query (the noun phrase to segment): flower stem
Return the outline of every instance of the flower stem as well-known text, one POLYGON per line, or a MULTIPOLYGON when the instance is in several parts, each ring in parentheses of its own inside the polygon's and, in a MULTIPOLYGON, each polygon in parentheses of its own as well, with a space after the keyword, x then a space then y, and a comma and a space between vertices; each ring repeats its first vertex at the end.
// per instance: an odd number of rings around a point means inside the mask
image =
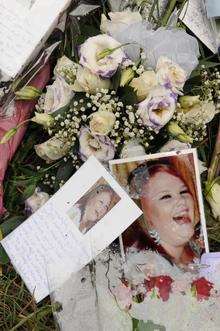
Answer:
POLYGON ((177 1, 178 0, 171 0, 167 2, 169 3, 168 4, 163 17, 161 21, 161 25, 163 26, 166 26, 173 11, 176 5, 177 1))
POLYGON ((208 172, 208 182, 212 182, 219 174, 220 170, 220 124, 219 122, 219 127, 217 136, 216 141, 215 147, 212 158, 210 166, 208 172))

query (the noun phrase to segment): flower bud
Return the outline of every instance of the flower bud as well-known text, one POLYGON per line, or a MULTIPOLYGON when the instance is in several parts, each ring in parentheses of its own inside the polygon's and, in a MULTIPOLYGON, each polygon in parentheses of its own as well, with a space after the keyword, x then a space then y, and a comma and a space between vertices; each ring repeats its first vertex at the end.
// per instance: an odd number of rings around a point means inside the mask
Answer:
POLYGON ((2 139, 0 140, 0 144, 4 144, 8 142, 17 132, 17 127, 15 127, 6 132, 2 139))
POLYGON ((134 74, 135 74, 131 67, 130 67, 126 69, 124 69, 122 70, 120 82, 120 86, 124 87, 127 84, 134 78, 134 74))
POLYGON ((16 92, 15 91, 16 99, 19 100, 33 100, 37 98, 41 95, 42 92, 39 89, 32 86, 25 86, 20 90, 16 92))
POLYGON ((193 138, 186 134, 183 130, 176 122, 172 121, 168 124, 168 131, 172 136, 176 138, 180 141, 186 143, 193 143, 193 138))
POLYGON ((200 103, 200 98, 199 100, 200 96, 198 95, 196 96, 183 96, 179 98, 179 100, 180 104, 183 109, 187 109, 190 110, 187 108, 193 107, 195 105, 200 103))
POLYGON ((39 113, 35 112, 35 117, 34 117, 30 120, 32 121, 43 126, 46 129, 52 126, 54 122, 54 120, 53 116, 50 115, 46 113, 39 113))
POLYGON ((208 202, 212 210, 213 215, 215 218, 220 217, 220 184, 215 180, 214 182, 206 184, 206 190, 207 194, 206 195, 206 199, 208 202))

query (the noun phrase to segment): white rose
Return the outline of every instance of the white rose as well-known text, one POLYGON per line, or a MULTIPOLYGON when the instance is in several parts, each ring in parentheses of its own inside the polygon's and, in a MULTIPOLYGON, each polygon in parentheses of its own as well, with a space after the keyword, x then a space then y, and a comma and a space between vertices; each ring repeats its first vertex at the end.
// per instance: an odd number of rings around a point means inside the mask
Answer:
POLYGON ((173 90, 178 93, 180 89, 181 91, 187 79, 187 75, 185 71, 180 66, 169 59, 167 57, 161 56, 158 60, 156 68, 156 73, 158 81, 161 85, 173 90))
POLYGON ((102 162, 106 162, 113 159, 114 157, 115 152, 115 148, 109 137, 105 136, 96 135, 92 135, 92 134, 88 128, 84 127, 82 127, 80 131, 79 141, 80 145, 80 149, 79 150, 82 161, 86 161, 91 155, 94 155, 98 160, 102 162))
POLYGON ((143 125, 150 127, 156 131, 160 130, 163 126, 169 122, 173 116, 176 106, 176 101, 171 91, 165 88, 161 87, 156 87, 150 91, 149 95, 145 100, 138 104, 138 108, 137 113, 142 121, 143 125))
POLYGON ((106 16, 102 13, 100 30, 104 33, 111 35, 118 32, 121 29, 123 29, 132 24, 142 21, 142 17, 140 13, 138 12, 125 11, 121 12, 112 12, 108 13, 110 20, 108 20, 106 16))
POLYGON ((117 70, 118 67, 126 58, 125 54, 121 48, 121 44, 111 37, 107 35, 103 34, 88 38, 81 46, 79 51, 80 59, 80 64, 90 70, 95 74, 100 76, 104 78, 108 78, 112 77, 117 70))
POLYGON ((70 146, 60 139, 53 137, 43 143, 36 145, 35 144, 35 148, 36 154, 48 163, 50 163, 59 159, 65 156, 69 150, 70 148, 70 146))
POLYGON ((125 144, 121 152, 120 158, 129 158, 138 156, 142 156, 146 154, 145 151, 144 147, 135 139, 132 139, 125 143, 125 144))
POLYGON ((57 77, 53 84, 49 86, 47 86, 47 91, 45 97, 44 105, 43 108, 46 113, 51 113, 67 105, 73 97, 74 93, 71 88, 62 77, 57 77))
POLYGON ((141 74, 138 78, 135 78, 131 81, 130 86, 133 87, 137 94, 138 100, 139 101, 141 101, 145 99, 148 95, 151 89, 155 87, 158 83, 157 81, 157 77, 154 71, 145 71, 145 72, 141 74))
POLYGON ((76 79, 72 87, 75 92, 87 92, 93 94, 95 94, 102 89, 109 89, 111 84, 110 80, 108 79, 103 79, 97 75, 96 75, 86 68, 81 66, 79 66, 77 70, 76 79))
POLYGON ((215 218, 220 217, 220 184, 216 182, 215 183, 210 185, 211 186, 207 188, 208 193, 206 196, 206 198, 210 205, 214 216, 215 218))
POLYGON ((111 112, 107 111, 100 111, 96 112, 91 115, 90 126, 90 130, 92 134, 97 135, 107 135, 112 129, 114 125, 116 119, 115 115, 111 112))
POLYGON ((33 195, 29 197, 29 198, 25 200, 25 208, 28 213, 34 213, 49 200, 50 197, 48 193, 44 192, 41 191, 40 188, 36 188, 36 189, 33 195))

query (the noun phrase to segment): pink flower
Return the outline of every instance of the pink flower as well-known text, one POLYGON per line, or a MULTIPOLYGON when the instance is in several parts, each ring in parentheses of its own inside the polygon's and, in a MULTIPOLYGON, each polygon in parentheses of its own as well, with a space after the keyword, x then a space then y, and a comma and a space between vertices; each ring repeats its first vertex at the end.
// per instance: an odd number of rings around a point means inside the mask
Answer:
MULTIPOLYGON (((14 154, 21 142, 23 137, 26 130, 26 126, 22 126, 14 136, 11 140, 4 144, 0 145, 0 216, 4 212, 3 201, 3 182, 6 170, 7 170, 8 163, 12 158, 14 154)), ((0 139, 3 137, 5 133, 22 122, 29 118, 31 112, 34 108, 36 101, 16 101, 15 104, 14 114, 10 117, 5 118, 1 118, 0 123, 0 139)), ((47 83, 50 77, 50 69, 49 64, 46 64, 30 83, 30 85, 40 89, 43 89, 47 83)), ((1 113, 1 107, 0 110, 1 113)))
POLYGON ((116 298, 117 302, 121 309, 125 310, 129 310, 131 308, 132 302, 132 291, 130 287, 125 285, 125 284, 122 283, 118 286, 112 291, 116 298))

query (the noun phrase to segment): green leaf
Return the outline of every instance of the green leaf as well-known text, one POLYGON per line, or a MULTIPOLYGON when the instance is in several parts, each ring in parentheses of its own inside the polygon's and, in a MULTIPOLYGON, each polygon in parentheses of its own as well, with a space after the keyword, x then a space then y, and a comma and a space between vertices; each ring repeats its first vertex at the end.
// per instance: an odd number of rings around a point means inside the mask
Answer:
POLYGON ((0 227, 2 231, 4 237, 5 237, 21 224, 22 224, 26 217, 22 215, 17 215, 19 216, 14 216, 9 218, 0 225, 0 227))
POLYGON ((119 67, 115 74, 112 78, 112 86, 113 90, 117 91, 119 87, 121 78, 121 70, 119 67))
POLYGON ((63 162, 59 167, 56 176, 55 184, 55 188, 56 192, 60 187, 59 184, 61 181, 62 180, 65 182, 71 177, 75 170, 72 163, 72 160, 68 160, 67 162, 63 162))
POLYGON ((165 327, 161 325, 155 324, 151 321, 150 320, 146 322, 145 322, 141 320, 140 320, 135 330, 134 328, 133 331, 157 331, 155 330, 160 331, 166 331, 166 328, 165 327))
POLYGON ((9 258, 4 249, 2 245, 0 243, 0 263, 1 265, 5 265, 9 263, 10 262, 9 258))
POLYGON ((124 86, 126 87, 119 88, 119 93, 121 101, 125 104, 123 105, 133 105, 137 103, 138 102, 137 95, 133 88, 130 86, 124 86))
POLYGON ((25 200, 31 196, 31 194, 32 196, 36 188, 37 184, 36 182, 26 187, 23 193, 23 199, 25 200))

